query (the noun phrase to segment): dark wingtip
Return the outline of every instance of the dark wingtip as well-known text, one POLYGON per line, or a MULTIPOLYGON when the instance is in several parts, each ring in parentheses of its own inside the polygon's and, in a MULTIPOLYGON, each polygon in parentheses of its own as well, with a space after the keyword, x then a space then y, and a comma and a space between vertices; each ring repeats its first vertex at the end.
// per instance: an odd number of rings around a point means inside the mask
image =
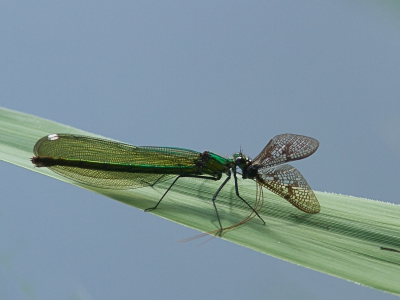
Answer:
POLYGON ((30 159, 33 164, 37 167, 41 167, 44 165, 42 165, 39 157, 35 156, 30 159))

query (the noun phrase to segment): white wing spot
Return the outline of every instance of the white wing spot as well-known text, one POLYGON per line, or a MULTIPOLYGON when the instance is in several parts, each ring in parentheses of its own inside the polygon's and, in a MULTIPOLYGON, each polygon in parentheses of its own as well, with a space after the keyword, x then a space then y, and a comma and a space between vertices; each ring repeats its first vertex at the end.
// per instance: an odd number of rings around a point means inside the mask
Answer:
POLYGON ((49 136, 48 134, 48 139, 52 141, 55 140, 57 140, 59 138, 58 134, 50 134, 49 136))

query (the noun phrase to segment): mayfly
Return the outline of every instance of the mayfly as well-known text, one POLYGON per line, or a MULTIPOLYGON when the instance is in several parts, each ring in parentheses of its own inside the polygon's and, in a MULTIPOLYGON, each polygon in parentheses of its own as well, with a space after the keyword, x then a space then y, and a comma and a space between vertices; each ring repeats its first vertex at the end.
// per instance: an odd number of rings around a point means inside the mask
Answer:
POLYGON ((258 213, 259 209, 253 208, 239 193, 237 174, 237 168, 241 171, 242 178, 255 180, 259 186, 263 186, 285 199, 302 211, 313 214, 320 212, 320 205, 315 195, 302 175, 296 168, 284 163, 305 158, 314 153, 319 145, 318 141, 312 138, 300 135, 288 134, 277 135, 270 141, 257 157, 252 160, 241 152, 234 154, 232 158, 225 158, 209 151, 199 152, 182 148, 164 147, 135 146, 114 141, 92 137, 72 134, 52 134, 39 139, 36 143, 33 150, 35 156, 30 160, 38 167, 46 167, 58 174, 78 182, 95 187, 113 189, 131 189, 154 185, 160 182, 175 178, 156 205, 146 210, 156 209, 168 192, 179 178, 187 177, 208 179, 216 181, 221 179, 223 174, 227 176, 215 193, 212 200, 220 228, 216 233, 221 236, 223 229, 215 201, 219 193, 233 175, 236 194, 265 225, 264 221, 258 213))

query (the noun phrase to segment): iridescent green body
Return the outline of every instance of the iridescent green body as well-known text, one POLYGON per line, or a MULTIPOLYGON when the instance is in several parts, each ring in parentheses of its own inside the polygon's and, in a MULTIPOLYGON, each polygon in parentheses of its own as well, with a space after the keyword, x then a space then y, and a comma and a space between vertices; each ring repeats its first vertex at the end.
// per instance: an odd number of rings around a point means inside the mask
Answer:
POLYGON ((30 160, 38 167, 46 167, 61 175, 84 184, 102 188, 121 189, 129 189, 155 185, 156 183, 176 178, 155 206, 149 209, 155 209, 178 179, 182 177, 192 177, 219 181, 224 173, 227 176, 215 193, 212 200, 220 227, 217 234, 221 234, 224 229, 221 224, 215 201, 220 191, 230 179, 233 172, 236 194, 252 211, 251 215, 256 215, 265 223, 258 213, 261 207, 253 207, 239 195, 237 176, 237 169, 241 170, 243 179, 251 179, 287 200, 299 209, 308 213, 317 213, 321 210, 318 201, 305 179, 297 169, 287 164, 283 163, 308 157, 316 151, 319 145, 318 141, 312 138, 300 135, 284 134, 275 136, 255 159, 251 160, 240 152, 235 154, 232 158, 225 158, 209 151, 199 152, 187 149, 168 147, 139 147, 109 140, 85 136, 69 134, 52 134, 39 139, 36 143, 33 150, 35 156, 30 160))

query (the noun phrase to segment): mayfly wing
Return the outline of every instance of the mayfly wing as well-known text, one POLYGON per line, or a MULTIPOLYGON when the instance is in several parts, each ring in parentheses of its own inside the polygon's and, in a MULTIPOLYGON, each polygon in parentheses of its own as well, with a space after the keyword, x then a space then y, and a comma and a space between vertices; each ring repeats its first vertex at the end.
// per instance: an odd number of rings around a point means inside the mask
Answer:
POLYGON ((288 164, 284 164, 279 166, 268 168, 262 168, 258 170, 258 174, 256 180, 265 187, 288 201, 297 208, 308 213, 318 213, 320 210, 320 205, 314 193, 301 173, 294 167, 288 164))
POLYGON ((270 167, 287 162, 297 160, 308 157, 316 151, 320 143, 316 139, 309 137, 300 135, 290 134, 282 134, 276 136, 272 139, 270 141, 257 157, 253 159, 253 164, 258 164, 262 167, 270 167))
POLYGON ((136 166, 148 166, 160 169, 167 167, 188 167, 195 166, 195 162, 199 159, 199 152, 180 148, 158 147, 139 147, 103 139, 85 136, 69 134, 53 134, 38 140, 34 147, 34 153, 36 157, 45 157, 58 158, 70 161, 75 161, 96 162, 104 164, 104 169, 98 169, 82 168, 78 166, 58 165, 48 166, 49 169, 67 178, 89 185, 102 188, 123 189, 137 188, 152 185, 158 182, 162 182, 177 176, 177 174, 165 174, 146 172, 147 173, 134 172, 136 166), (131 172, 112 171, 112 164, 131 166, 131 172))

